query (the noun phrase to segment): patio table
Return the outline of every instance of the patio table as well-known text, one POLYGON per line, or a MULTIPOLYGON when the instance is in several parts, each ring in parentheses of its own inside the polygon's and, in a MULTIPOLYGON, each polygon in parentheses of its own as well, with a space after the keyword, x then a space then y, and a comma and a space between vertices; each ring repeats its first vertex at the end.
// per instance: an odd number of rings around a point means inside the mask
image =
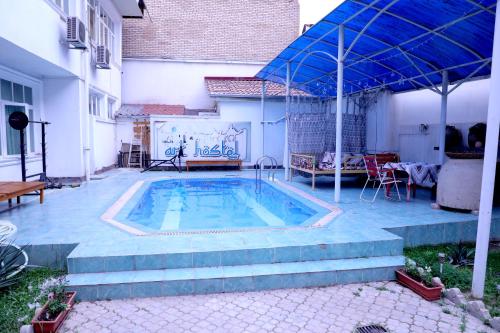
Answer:
POLYGON ((417 185, 423 187, 430 188, 434 187, 437 182, 440 166, 436 164, 431 164, 423 162, 389 162, 384 164, 383 168, 396 170, 404 172, 408 174, 407 189, 407 200, 410 201, 410 193, 412 189, 415 196, 416 187, 417 185))

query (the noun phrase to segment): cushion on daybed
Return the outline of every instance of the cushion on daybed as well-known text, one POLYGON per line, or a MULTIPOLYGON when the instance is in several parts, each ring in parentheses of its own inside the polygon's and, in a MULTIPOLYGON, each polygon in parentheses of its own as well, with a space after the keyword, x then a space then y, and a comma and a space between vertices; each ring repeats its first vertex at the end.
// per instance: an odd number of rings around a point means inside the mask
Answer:
MULTIPOLYGON (((355 154, 346 152, 342 154, 342 160, 341 158, 342 169, 349 170, 356 170, 364 168, 363 159, 363 154, 355 154)), ((321 161, 317 167, 321 170, 335 170, 335 153, 331 152, 325 152, 321 161)))

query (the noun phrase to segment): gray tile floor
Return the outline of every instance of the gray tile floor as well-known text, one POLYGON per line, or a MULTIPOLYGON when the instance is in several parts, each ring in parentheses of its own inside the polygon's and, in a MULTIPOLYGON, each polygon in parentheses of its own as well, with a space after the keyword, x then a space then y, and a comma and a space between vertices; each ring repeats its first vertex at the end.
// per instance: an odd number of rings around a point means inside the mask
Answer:
POLYGON ((77 304, 62 327, 61 332, 97 333, 114 332, 166 332, 170 333, 183 332, 222 332, 226 333, 247 332, 309 332, 313 333, 330 332, 340 333, 351 332, 359 325, 368 324, 381 324, 394 333, 415 332, 433 333, 438 332, 464 332, 477 333, 494 331, 475 318, 446 301, 434 302, 426 301, 407 289, 393 282, 379 282, 375 283, 343 285, 324 288, 292 289, 245 293, 221 294, 88 302, 82 302, 77 304))

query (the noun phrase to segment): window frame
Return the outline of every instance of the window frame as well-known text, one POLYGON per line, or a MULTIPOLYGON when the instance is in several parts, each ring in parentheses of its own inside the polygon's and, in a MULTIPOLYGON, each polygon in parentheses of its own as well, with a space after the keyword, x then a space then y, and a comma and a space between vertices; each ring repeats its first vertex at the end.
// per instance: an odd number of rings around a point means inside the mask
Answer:
POLYGON ((89 90, 89 106, 88 112, 89 116, 93 116, 99 119, 106 119, 106 117, 103 113, 105 105, 104 104, 105 95, 95 90, 90 89, 92 90, 89 90))
MULTIPOLYGON (((8 154, 7 149, 7 125, 8 120, 6 117, 6 106, 10 105, 15 106, 22 106, 24 109, 24 113, 29 117, 29 110, 33 110, 33 115, 35 114, 35 110, 33 106, 26 103, 13 102, 13 101, 0 100, 0 159, 9 159, 16 158, 20 157, 20 154, 8 154)), ((34 130, 33 131, 34 137, 32 138, 29 124, 25 129, 26 140, 25 145, 26 145, 25 152, 26 156, 32 156, 36 154, 36 134, 34 130), (32 142, 33 142, 35 146, 32 146, 32 142)))
POLYGON ((113 120, 115 119, 114 115, 115 111, 115 106, 117 102, 115 99, 108 96, 107 99, 107 119, 109 120, 113 120))
POLYGON ((65 19, 70 13, 70 4, 69 0, 45 0, 46 3, 50 6, 56 11, 57 11, 60 16, 65 19))
POLYGON ((116 25, 115 23, 108 13, 97 0, 86 0, 87 29, 89 42, 92 54, 95 54, 97 46, 105 45, 111 54, 111 58, 115 61, 116 37, 115 29, 116 25), (94 29, 90 29, 92 25, 94 29), (91 26, 91 19, 93 23, 91 26))

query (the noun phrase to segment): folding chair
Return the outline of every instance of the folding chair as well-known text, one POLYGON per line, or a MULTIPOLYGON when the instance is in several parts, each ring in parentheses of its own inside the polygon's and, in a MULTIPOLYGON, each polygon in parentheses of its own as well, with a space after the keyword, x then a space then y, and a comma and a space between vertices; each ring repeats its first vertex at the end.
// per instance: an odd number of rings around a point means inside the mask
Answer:
POLYGON ((400 183, 401 181, 395 178, 394 170, 390 169, 383 169, 378 166, 377 159, 375 155, 372 156, 364 156, 363 159, 365 164, 367 175, 367 179, 360 195, 361 201, 374 202, 377 196, 379 191, 382 186, 386 186, 386 190, 385 197, 390 200, 389 192, 390 186, 395 185, 399 201, 401 199, 397 183, 400 183), (363 197, 364 192, 369 182, 373 182, 373 187, 375 187, 378 181, 379 184, 375 194, 371 200, 368 200, 363 197))

